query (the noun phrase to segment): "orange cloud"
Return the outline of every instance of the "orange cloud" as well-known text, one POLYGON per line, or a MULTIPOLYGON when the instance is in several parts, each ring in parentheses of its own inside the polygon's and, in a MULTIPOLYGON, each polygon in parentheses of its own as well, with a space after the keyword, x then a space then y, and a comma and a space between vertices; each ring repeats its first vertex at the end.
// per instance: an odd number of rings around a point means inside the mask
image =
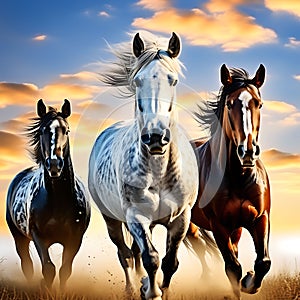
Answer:
POLYGON ((42 41, 46 40, 47 36, 48 35, 40 34, 42 35, 38 35, 32 38, 34 41, 42 41))
POLYGON ((265 6, 269 9, 275 12, 284 12, 300 17, 300 2, 296 0, 284 0, 286 1, 278 0, 265 0, 265 6))
POLYGON ((38 98, 39 96, 39 90, 37 86, 33 84, 27 83, 14 83, 0 82, 0 108, 3 108, 10 105, 19 105, 19 104, 27 106, 27 105, 31 105, 33 100, 38 98))
POLYGON ((287 113, 293 113, 297 111, 297 109, 295 106, 285 102, 281 101, 275 101, 267 100, 269 101, 264 101, 263 107, 268 110, 278 113, 286 114, 287 113))
POLYGON ((91 81, 93 82, 98 81, 99 83, 99 74, 93 72, 87 71, 83 71, 72 74, 61 74, 60 77, 61 78, 65 80, 72 80, 87 81, 91 81))
POLYGON ((160 11, 155 12, 153 16, 149 18, 137 18, 133 21, 132 25, 139 28, 161 32, 169 33, 175 31, 187 39, 192 45, 203 46, 215 46, 220 45, 224 51, 236 51, 253 46, 257 44, 271 43, 276 42, 277 36, 274 31, 256 24, 255 19, 240 12, 235 9, 235 5, 243 1, 236 1, 230 2, 219 7, 217 13, 215 12, 218 1, 211 1, 205 5, 209 10, 203 10, 199 8, 195 8, 190 10, 180 10, 171 7, 160 11))
POLYGON ((100 92, 100 88, 96 86, 88 86, 76 84, 53 83, 53 84, 46 85, 45 87, 41 89, 41 93, 46 97, 44 98, 49 100, 47 101, 56 101, 59 99, 64 99, 66 98, 72 101, 73 100, 83 100, 92 98, 95 94, 100 92))

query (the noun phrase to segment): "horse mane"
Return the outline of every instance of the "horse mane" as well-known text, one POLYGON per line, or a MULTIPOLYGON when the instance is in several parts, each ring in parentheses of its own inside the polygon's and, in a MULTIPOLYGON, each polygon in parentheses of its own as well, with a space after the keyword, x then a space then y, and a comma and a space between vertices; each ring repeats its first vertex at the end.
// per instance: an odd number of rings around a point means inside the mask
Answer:
POLYGON ((203 130, 209 130, 211 136, 215 133, 218 127, 222 124, 224 108, 226 103, 226 99, 227 95, 237 90, 242 87, 245 87, 251 84, 251 80, 247 71, 241 68, 229 68, 230 74, 232 78, 232 83, 226 86, 222 86, 217 94, 212 94, 211 98, 198 104, 198 111, 193 113, 195 119, 203 130))
MULTIPOLYGON (((26 135, 29 139, 30 141, 28 143, 30 147, 29 151, 30 155, 34 161, 39 165, 42 161, 42 156, 40 140, 41 130, 46 126, 47 126, 50 121, 56 119, 57 117, 61 117, 63 118, 62 114, 59 112, 54 108, 50 106, 49 105, 48 110, 48 111, 45 116, 41 117, 36 117, 29 119, 33 122, 24 130, 26 131, 26 135)), ((66 119, 65 122, 67 122, 66 119)))
MULTIPOLYGON (((105 84, 110 86, 117 87, 123 96, 128 97, 135 95, 135 87, 133 84, 133 80, 138 71, 149 64, 149 63, 155 59, 159 59, 162 64, 171 71, 182 75, 182 70, 183 64, 176 58, 172 58, 168 55, 166 49, 161 45, 168 44, 168 40, 163 37, 158 37, 147 31, 140 31, 145 47, 145 51, 137 58, 134 56, 132 48, 132 40, 112 45, 108 45, 110 52, 116 57, 116 61, 110 61, 101 63, 103 70, 100 75, 99 79, 105 84), (125 90, 120 88, 125 87, 125 90)), ((129 35, 133 37, 134 33, 129 35)))

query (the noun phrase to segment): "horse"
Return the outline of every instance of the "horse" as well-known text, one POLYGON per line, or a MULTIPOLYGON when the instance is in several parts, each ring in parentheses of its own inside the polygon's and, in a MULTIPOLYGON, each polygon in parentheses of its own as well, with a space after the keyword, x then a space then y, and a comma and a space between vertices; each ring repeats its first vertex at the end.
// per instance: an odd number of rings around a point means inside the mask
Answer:
POLYGON ((109 236, 118 249, 118 256, 126 278, 126 292, 134 293, 132 278, 134 263, 138 272, 141 262, 147 274, 142 280, 141 295, 143 299, 161 299, 163 291, 166 295, 172 277, 179 265, 177 256, 178 248, 186 234, 189 225, 191 208, 195 202, 198 189, 198 171, 195 153, 184 131, 176 121, 175 106, 176 96, 175 92, 181 67, 178 57, 181 45, 180 38, 173 32, 165 51, 159 43, 159 38, 145 31, 142 39, 137 32, 131 42, 118 44, 111 48, 119 60, 108 64, 107 70, 101 74, 103 82, 114 87, 125 87, 129 93, 135 96, 135 110, 134 119, 117 122, 100 133, 94 144, 89 162, 88 186, 91 195, 101 212, 106 223, 109 236), (159 224, 164 226, 167 230, 166 254, 162 260, 163 281, 160 286, 157 277, 157 272, 160 265, 159 255, 152 242, 151 234, 154 226, 159 224), (124 238, 123 230, 129 231, 133 242, 128 244, 127 234, 124 238))
POLYGON ((69 135, 69 126, 67 120, 71 113, 71 106, 69 101, 65 99, 60 112, 52 107, 47 108, 41 98, 37 103, 37 111, 38 117, 32 118, 32 124, 27 127, 27 135, 30 140, 31 154, 37 165, 26 169, 16 175, 10 184, 7 195, 6 218, 7 223, 15 242, 16 249, 21 261, 21 268, 26 278, 31 281, 34 272, 29 250, 30 241, 33 241, 38 253, 41 262, 43 278, 41 282, 43 288, 51 290, 56 271, 49 255, 48 247, 57 242, 63 246, 62 263, 59 273, 61 291, 65 289, 66 282, 72 273, 72 263, 81 245, 83 236, 88 226, 90 218, 90 206, 86 190, 82 181, 75 175, 70 154, 69 135))
POLYGON ((259 157, 260 149, 258 140, 260 125, 260 109, 263 105, 259 88, 263 85, 265 78, 265 67, 261 64, 252 79, 244 69, 232 68, 228 69, 224 63, 220 70, 221 81, 223 85, 216 99, 212 99, 204 105, 199 104, 200 110, 194 114, 201 126, 211 130, 211 136, 206 140, 194 140, 199 166, 199 191, 196 203, 192 209, 191 222, 187 238, 192 241, 192 249, 197 245, 197 227, 206 230, 211 231, 225 263, 225 271, 232 287, 235 297, 240 299, 241 291, 252 294, 258 292, 264 277, 270 269, 271 263, 268 246, 270 230, 270 185, 267 173, 263 164, 259 157), (257 255, 254 266, 254 271, 249 271, 242 280, 242 268, 238 258, 238 245, 242 232, 242 228, 247 229, 252 237, 257 255))

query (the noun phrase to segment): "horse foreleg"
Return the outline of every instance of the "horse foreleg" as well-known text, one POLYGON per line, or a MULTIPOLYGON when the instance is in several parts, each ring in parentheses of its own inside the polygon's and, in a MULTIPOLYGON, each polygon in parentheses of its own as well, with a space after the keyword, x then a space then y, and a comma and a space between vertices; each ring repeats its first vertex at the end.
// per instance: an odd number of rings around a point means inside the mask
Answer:
POLYGON ((66 284, 67 281, 71 275, 72 271, 72 267, 73 261, 81 245, 81 240, 76 243, 72 242, 72 244, 68 244, 64 245, 64 248, 62 256, 62 264, 60 270, 59 269, 60 289, 62 291, 64 291, 66 284))
POLYGON ((240 264, 236 256, 235 249, 232 243, 231 238, 231 232, 216 220, 212 220, 211 225, 212 231, 216 242, 223 257, 225 264, 225 270, 226 274, 229 279, 234 293, 237 299, 241 299, 240 292, 240 280, 242 276, 242 269, 240 264))
POLYGON ((238 259, 238 244, 241 237, 242 231, 242 227, 239 228, 235 230, 231 233, 231 241, 233 249, 235 253, 235 255, 238 259))
POLYGON ((268 247, 269 241, 269 232, 270 224, 269 219, 269 215, 266 211, 264 214, 257 219, 252 227, 248 229, 253 239, 257 255, 254 267, 254 271, 249 271, 242 281, 242 292, 253 294, 257 292, 261 286, 263 278, 267 274, 269 270, 271 265, 271 261, 269 255, 269 251, 268 247))
POLYGON ((54 264, 52 262, 50 258, 48 250, 49 246, 34 232, 32 233, 33 241, 34 243, 41 261, 42 267, 42 272, 44 279, 43 281, 42 279, 42 286, 46 285, 47 289, 51 289, 54 278, 56 273, 54 264))
POLYGON ((135 265, 135 269, 138 275, 141 276, 143 272, 142 271, 142 267, 141 262, 142 264, 141 257, 141 253, 139 248, 135 240, 134 239, 131 249, 132 250, 134 257, 135 265))
POLYGON ((171 223, 166 226, 168 231, 167 232, 167 239, 166 254, 162 261, 162 270, 164 274, 164 279, 161 287, 165 289, 169 287, 171 279, 173 275, 176 271, 178 269, 179 263, 177 256, 178 250, 180 244, 183 240, 187 232, 189 225, 190 216, 191 212, 189 207, 184 210, 184 212, 171 223))
POLYGON ((151 233, 149 228, 150 222, 147 218, 143 216, 137 211, 128 209, 126 217, 129 230, 140 249, 142 258, 143 265, 149 277, 143 278, 142 283, 141 293, 143 298, 148 299, 161 299, 162 293, 157 282, 156 276, 159 265, 159 256, 157 251, 154 247, 151 241, 151 233))
POLYGON ((122 226, 122 222, 104 215, 103 216, 107 226, 109 236, 113 243, 117 246, 118 250, 118 257, 121 265, 124 271, 126 280, 126 290, 129 294, 133 293, 132 277, 133 261, 133 254, 131 250, 129 249, 124 240, 124 238, 122 226))

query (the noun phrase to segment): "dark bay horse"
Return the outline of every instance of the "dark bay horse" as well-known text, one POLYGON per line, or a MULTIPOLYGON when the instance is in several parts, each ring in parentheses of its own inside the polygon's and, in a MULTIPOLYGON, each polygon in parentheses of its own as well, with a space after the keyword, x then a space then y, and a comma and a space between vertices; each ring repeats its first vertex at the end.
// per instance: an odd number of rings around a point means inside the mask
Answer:
POLYGON ((61 290, 64 289, 67 279, 71 276, 73 260, 81 245, 83 235, 88 226, 90 217, 90 206, 84 185, 74 173, 70 156, 69 135, 69 126, 66 119, 71 115, 71 107, 69 101, 65 100, 60 113, 50 106, 48 111, 42 100, 37 102, 37 112, 39 117, 33 119, 33 123, 28 129, 28 136, 33 147, 32 155, 37 165, 21 172, 14 178, 9 187, 7 197, 7 206, 6 217, 7 223, 14 238, 17 252, 21 260, 21 267, 26 278, 30 280, 33 275, 33 264, 29 252, 29 244, 32 239, 41 261, 44 279, 41 283, 50 289, 54 279, 56 271, 49 255, 48 248, 55 243, 59 243, 63 246, 62 265, 59 272, 61 290))
POLYGON ((192 240, 192 231, 196 225, 212 232, 216 242, 225 262, 225 270, 237 298, 240 298, 240 290, 251 294, 256 293, 261 286, 263 278, 269 270, 271 264, 268 248, 270 225, 270 187, 267 173, 259 157, 260 151, 258 140, 260 125, 260 110, 262 103, 259 89, 265 81, 265 68, 261 64, 254 77, 250 79, 246 70, 233 68, 229 70, 224 64, 221 68, 221 81, 223 85, 216 100, 209 101, 208 106, 195 115, 201 125, 209 124, 212 135, 207 142, 195 141, 199 167, 199 192, 196 204, 192 210, 191 224, 189 233, 192 240), (242 281, 242 269, 238 259, 238 244, 242 231, 242 227, 246 228, 250 233, 253 239, 257 255, 254 266, 254 271, 249 271, 242 281))

